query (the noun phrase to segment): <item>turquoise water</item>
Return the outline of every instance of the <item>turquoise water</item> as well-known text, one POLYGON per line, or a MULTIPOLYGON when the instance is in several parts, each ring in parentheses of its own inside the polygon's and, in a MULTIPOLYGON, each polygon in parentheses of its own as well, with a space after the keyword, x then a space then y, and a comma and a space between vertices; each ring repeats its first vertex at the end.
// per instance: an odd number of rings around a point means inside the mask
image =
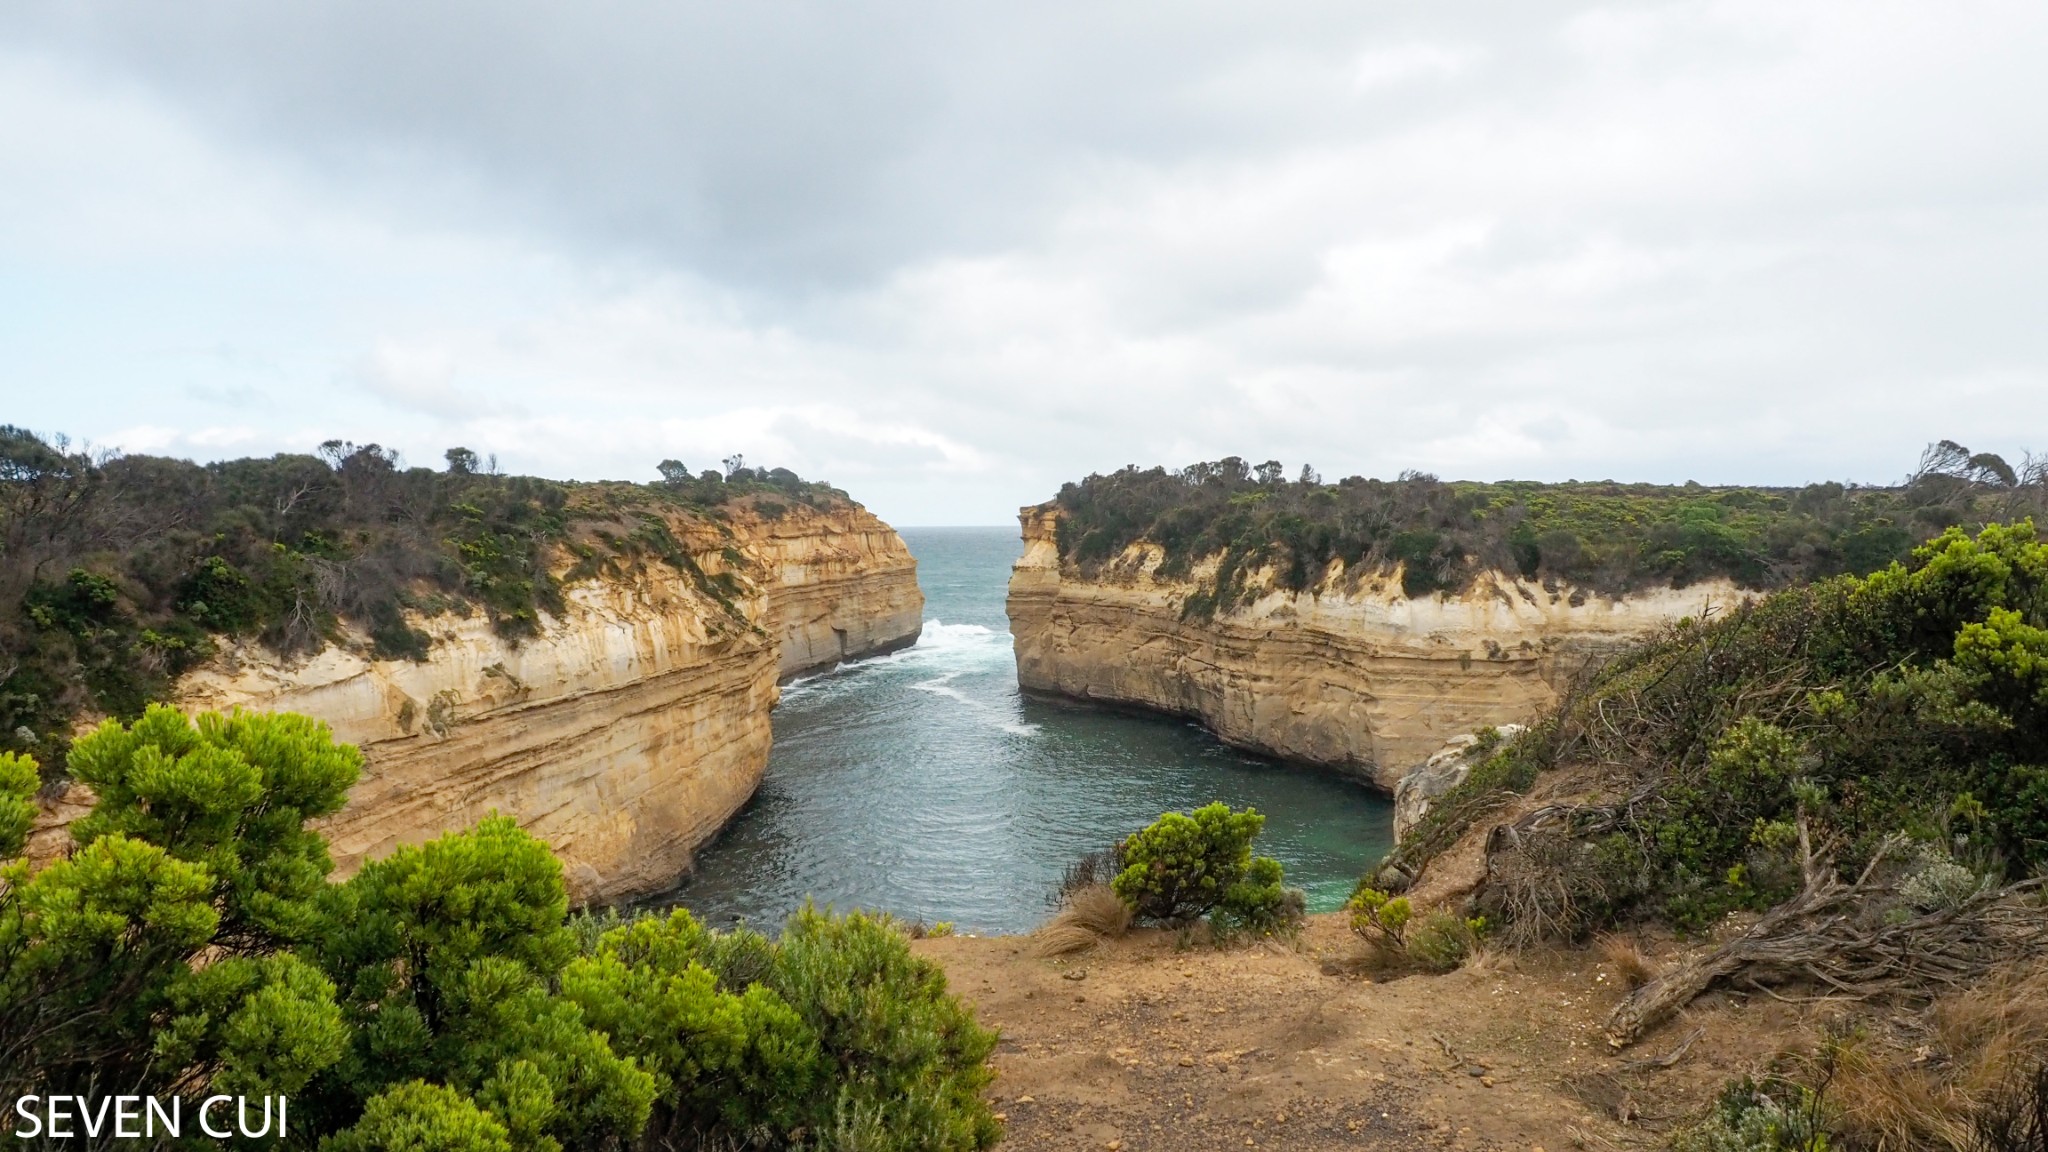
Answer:
POLYGON ((1308 890, 1312 910, 1336 908, 1360 873, 1390 847, 1392 807, 1384 797, 1329 772, 1256 758, 1231 750, 1189 723, 1026 697, 1018 689, 1003 603, 1010 565, 1022 549, 1015 528, 905 529, 927 600, 924 632, 914 647, 786 686, 774 719, 774 749, 762 788, 727 830, 699 855, 697 876, 671 897, 716 924, 738 917, 762 927, 776 924, 807 897, 845 909, 864 906, 980 932, 1025 931, 1046 918, 1048 896, 1068 863, 1171 810, 1215 801, 1254 806, 1269 817, 1259 850, 1283 861, 1291 882, 1308 890))

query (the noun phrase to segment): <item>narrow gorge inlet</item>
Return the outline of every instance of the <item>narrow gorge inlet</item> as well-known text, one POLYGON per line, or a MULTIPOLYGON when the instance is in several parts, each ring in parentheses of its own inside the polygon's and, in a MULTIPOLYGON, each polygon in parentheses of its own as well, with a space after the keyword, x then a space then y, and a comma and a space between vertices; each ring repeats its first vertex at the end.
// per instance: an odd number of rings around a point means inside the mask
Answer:
POLYGON ((726 830, 698 854, 695 878, 669 897, 711 921, 773 926, 808 897, 841 908, 872 907, 973 932, 1026 931, 1048 914, 1046 898, 1070 862, 1153 820, 1161 812, 1221 800, 1268 815, 1260 849, 1283 860, 1290 882, 1306 888, 1312 910, 1334 910, 1363 871, 1391 847, 1391 805, 1384 796, 1335 772, 1258 758, 1228 748, 1193 723, 1021 695, 1004 610, 1005 588, 1022 547, 1016 528, 904 528, 925 597, 925 628, 916 646, 788 684, 773 715, 774 745, 761 790, 726 830))

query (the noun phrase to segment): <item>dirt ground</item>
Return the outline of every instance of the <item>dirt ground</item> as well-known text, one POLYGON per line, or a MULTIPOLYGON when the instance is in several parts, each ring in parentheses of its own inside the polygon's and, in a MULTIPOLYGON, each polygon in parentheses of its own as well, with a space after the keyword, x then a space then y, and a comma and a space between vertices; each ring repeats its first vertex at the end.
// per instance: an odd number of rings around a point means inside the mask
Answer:
POLYGON ((1705 1105, 1727 1080, 1762 1067, 1781 1047, 1807 1044, 1819 1022, 1796 1004, 1712 994, 1628 1052, 1610 1053, 1598 1025, 1623 992, 1620 976, 1593 951, 1558 951, 1483 960, 1457 972, 1376 982, 1358 973, 1363 946, 1335 916, 1321 916, 1293 947, 1272 943, 1232 949, 1179 945, 1172 934, 1147 931, 1066 959, 1038 959, 1027 937, 930 939, 914 947, 943 966, 951 984, 1001 1036, 991 1097, 1007 1124, 1006 1149, 1103 1149, 1109 1152, 1191 1152, 1198 1149, 1597 1149, 1660 1147, 1673 1125, 1705 1105), (1704 1029, 1670 1068, 1642 1067, 1704 1029))

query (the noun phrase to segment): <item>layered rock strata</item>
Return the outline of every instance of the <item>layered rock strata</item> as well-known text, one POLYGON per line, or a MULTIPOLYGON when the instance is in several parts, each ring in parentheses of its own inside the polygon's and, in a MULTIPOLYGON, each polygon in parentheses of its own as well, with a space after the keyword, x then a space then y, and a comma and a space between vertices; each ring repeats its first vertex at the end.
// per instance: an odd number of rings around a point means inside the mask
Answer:
MULTIPOLYGON (((796 673, 914 643, 923 615, 914 562, 897 533, 858 506, 819 511, 798 505, 771 519, 742 504, 716 519, 672 513, 667 528, 703 575, 658 560, 618 566, 564 588, 565 611, 517 644, 495 634, 481 614, 417 619, 435 639, 426 662, 372 660, 339 646, 294 663, 243 645, 181 680, 176 702, 188 711, 244 708, 305 713, 328 722, 338 739, 362 747, 367 765, 345 808, 322 825, 342 876, 399 846, 470 825, 493 810, 510 816, 556 850, 577 901, 611 901, 671 886, 691 865, 693 854, 749 799, 766 769, 779 680, 796 673)), ((31 855, 48 857, 69 842, 64 827, 90 804, 90 794, 76 786, 45 807, 31 855)))
POLYGON ((1736 586, 1717 581, 1614 598, 1489 572, 1463 593, 1408 599, 1397 571, 1348 574, 1337 568, 1303 594, 1273 589, 1269 572, 1254 577, 1269 591, 1214 618, 1183 617, 1183 606, 1215 568, 1214 559, 1179 580, 1158 575, 1164 552, 1141 542, 1089 576, 1060 559, 1056 509, 1040 505, 1021 511, 1025 551, 1014 567, 1007 605, 1022 688, 1195 718, 1228 744, 1277 757, 1339 768, 1389 791, 1450 738, 1486 726, 1526 721, 1550 705, 1577 671, 1674 619, 1727 609, 1745 598, 1736 586))
POLYGON ((743 550, 766 579, 769 630, 777 641, 778 674, 785 679, 847 660, 886 653, 915 643, 921 631, 923 598, 916 579, 916 564, 899 535, 883 521, 857 507, 842 511, 790 515, 774 520, 755 519, 743 525, 743 550))

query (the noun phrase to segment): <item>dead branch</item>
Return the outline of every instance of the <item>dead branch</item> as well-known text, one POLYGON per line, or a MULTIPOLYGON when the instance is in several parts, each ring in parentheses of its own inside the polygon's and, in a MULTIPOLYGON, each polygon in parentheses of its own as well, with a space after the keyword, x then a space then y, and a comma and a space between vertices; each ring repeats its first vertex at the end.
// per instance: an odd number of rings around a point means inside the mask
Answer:
POLYGON ((1979 893, 1952 906, 1889 921, 1877 913, 1894 886, 1878 879, 1880 864, 1898 840, 1887 841, 1852 883, 1841 881, 1828 845, 1815 849, 1801 821, 1803 891, 1767 913, 1747 931, 1710 952, 1680 964, 1629 994, 1610 1014, 1605 1030, 1614 1048, 1627 1047, 1713 985, 1739 975, 1752 984, 1804 979, 1827 986, 1835 995, 1856 1000, 1965 984, 2002 962, 2048 949, 2048 909, 2033 895, 2048 879, 2036 878, 1979 893))

